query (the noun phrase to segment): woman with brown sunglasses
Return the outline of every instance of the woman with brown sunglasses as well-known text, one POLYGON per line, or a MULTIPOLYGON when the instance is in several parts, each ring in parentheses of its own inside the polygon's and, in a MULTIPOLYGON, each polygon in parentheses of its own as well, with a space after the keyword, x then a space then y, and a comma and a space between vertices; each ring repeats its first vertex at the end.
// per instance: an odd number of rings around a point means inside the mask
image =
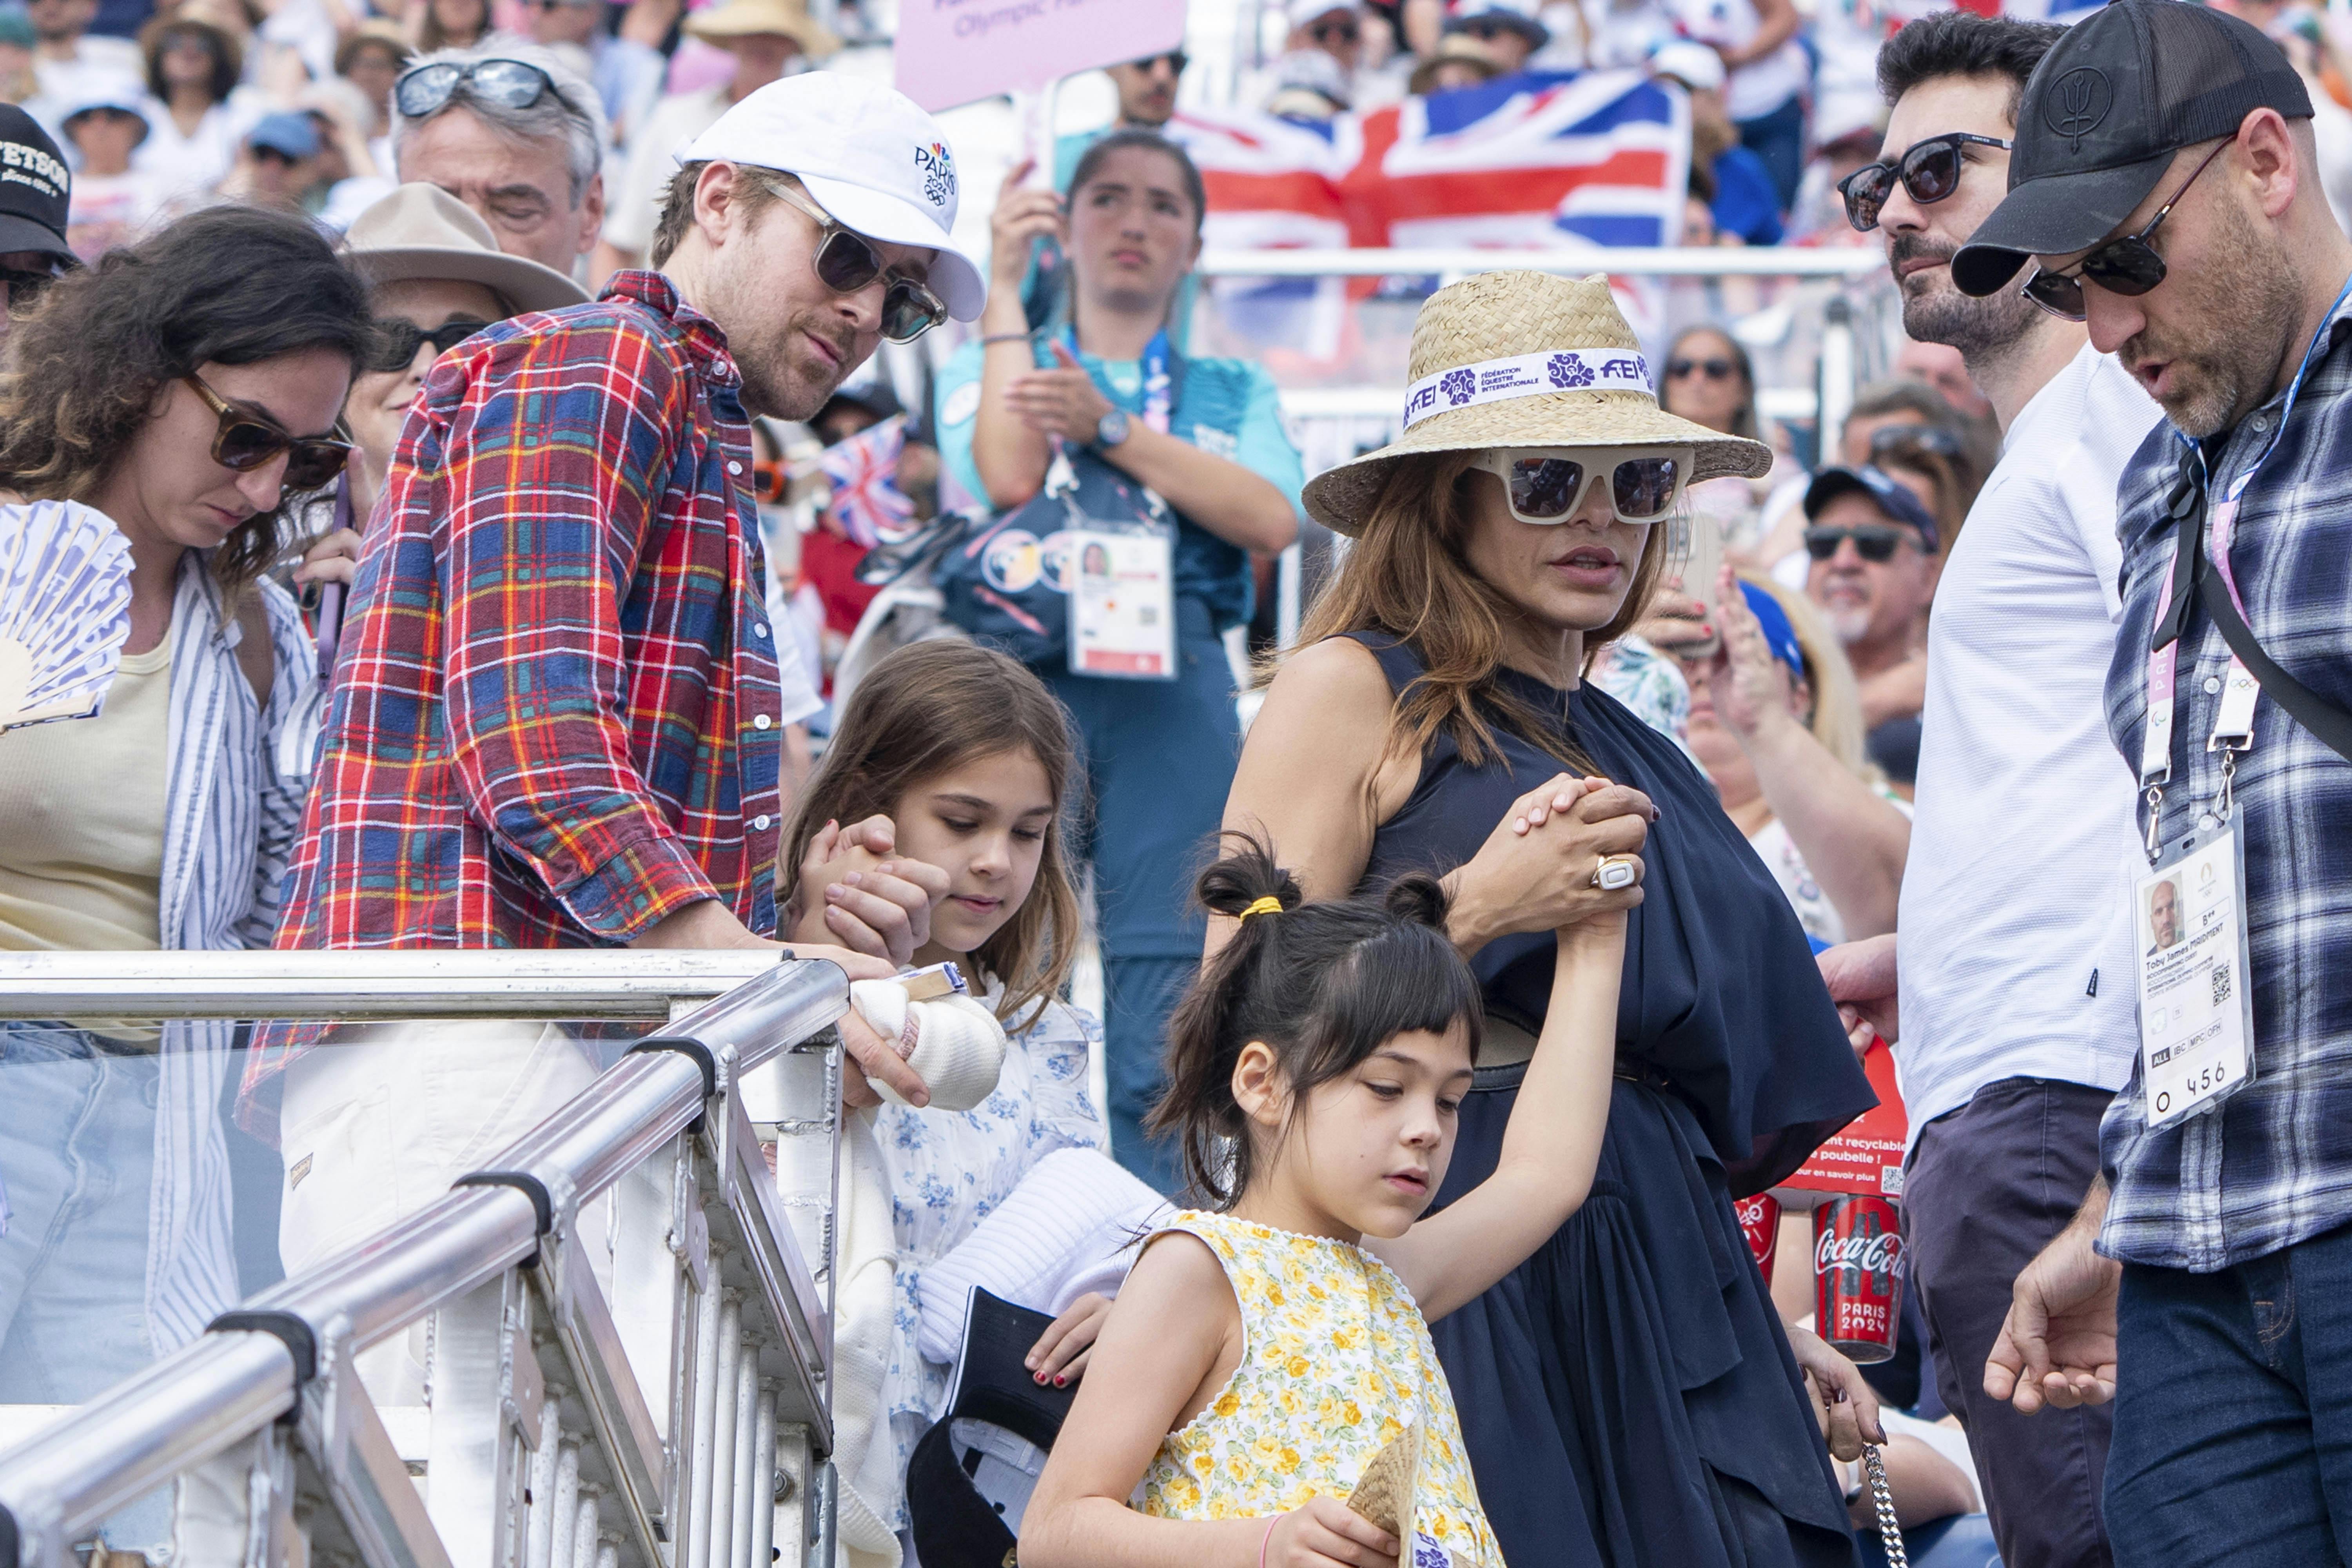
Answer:
MULTIPOLYGON (((77 500, 109 516, 131 545, 131 631, 99 715, 0 736, 0 951, 267 948, 310 765, 299 726, 316 670, 292 597, 261 574, 278 559, 280 510, 297 488, 331 483, 345 458, 338 413, 370 337, 364 289, 304 220, 224 205, 195 214, 52 285, 10 331, 0 372, 0 485, 18 498, 77 500)), ((198 1019, 164 1025, 0 1023, 0 1161, 14 1211, 0 1252, 0 1403, 79 1403, 192 1336, 238 1295, 226 1144, 216 1123, 236 1026, 198 1019)), ((161 1509, 109 1523, 117 1546, 151 1551, 162 1543, 161 1509)))

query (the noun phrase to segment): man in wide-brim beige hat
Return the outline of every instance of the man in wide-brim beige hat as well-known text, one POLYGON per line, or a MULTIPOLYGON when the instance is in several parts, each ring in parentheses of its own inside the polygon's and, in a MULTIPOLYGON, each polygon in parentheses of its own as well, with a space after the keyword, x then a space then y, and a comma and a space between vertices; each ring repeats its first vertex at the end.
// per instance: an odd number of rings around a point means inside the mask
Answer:
POLYGON ((1602 275, 1575 280, 1530 271, 1499 271, 1476 276, 1442 289, 1423 307, 1413 331, 1402 433, 1390 445, 1322 473, 1306 487, 1303 500, 1310 515, 1337 532, 1359 534, 1392 468, 1410 456, 1463 451, 1606 447, 1685 449, 1690 457, 1675 474, 1675 489, 1727 474, 1759 478, 1770 468, 1771 451, 1759 442, 1721 434, 1662 410, 1649 364, 1602 275))

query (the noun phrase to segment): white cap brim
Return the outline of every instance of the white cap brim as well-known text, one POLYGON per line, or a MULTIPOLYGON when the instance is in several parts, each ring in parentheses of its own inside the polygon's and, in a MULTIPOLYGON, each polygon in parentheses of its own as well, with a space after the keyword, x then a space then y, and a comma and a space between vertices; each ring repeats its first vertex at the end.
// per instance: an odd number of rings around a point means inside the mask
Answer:
POLYGON ((935 250, 927 282, 956 321, 977 321, 985 303, 986 287, 980 268, 956 247, 937 218, 898 197, 836 179, 802 173, 794 174, 812 197, 842 226, 867 238, 935 250))

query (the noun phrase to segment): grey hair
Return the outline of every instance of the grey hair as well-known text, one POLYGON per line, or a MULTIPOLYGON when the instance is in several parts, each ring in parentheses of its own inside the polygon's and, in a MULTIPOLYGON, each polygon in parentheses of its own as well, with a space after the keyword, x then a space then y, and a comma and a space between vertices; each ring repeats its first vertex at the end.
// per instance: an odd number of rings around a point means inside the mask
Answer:
POLYGON ((495 59, 513 60, 541 68, 554 85, 556 102, 543 96, 527 107, 517 110, 483 99, 463 81, 434 115, 414 120, 399 110, 395 95, 391 138, 395 170, 403 142, 422 122, 459 105, 511 139, 536 142, 562 137, 569 146, 570 203, 578 207, 591 178, 599 171, 610 132, 596 90, 553 51, 531 42, 505 39, 467 47, 438 50, 412 59, 403 74, 430 65, 446 63, 463 65, 495 59))

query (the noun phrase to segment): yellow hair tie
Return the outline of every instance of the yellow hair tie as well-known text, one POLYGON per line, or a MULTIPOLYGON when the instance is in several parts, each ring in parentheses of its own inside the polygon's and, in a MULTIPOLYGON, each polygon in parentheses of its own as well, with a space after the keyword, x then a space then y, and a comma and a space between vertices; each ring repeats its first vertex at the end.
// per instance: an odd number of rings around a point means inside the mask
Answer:
POLYGON ((1238 920, 1244 922, 1254 915, 1283 912, 1283 906, 1277 897, 1266 896, 1258 899, 1240 913, 1238 920))

